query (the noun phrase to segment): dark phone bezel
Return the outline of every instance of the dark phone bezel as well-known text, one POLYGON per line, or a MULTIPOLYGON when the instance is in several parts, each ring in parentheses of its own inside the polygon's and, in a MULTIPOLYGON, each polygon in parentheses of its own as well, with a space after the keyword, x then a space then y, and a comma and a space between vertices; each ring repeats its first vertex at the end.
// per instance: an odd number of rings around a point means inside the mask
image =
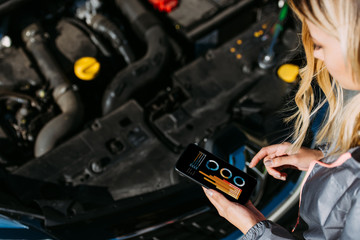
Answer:
POLYGON ((177 162, 175 166, 175 170, 182 176, 187 178, 198 184, 207 188, 213 189, 223 194, 228 200, 242 204, 245 204, 249 199, 257 183, 257 180, 253 177, 225 161, 215 155, 200 147, 195 144, 189 144, 185 150, 183 152, 177 162), (187 157, 186 156, 189 151, 201 151, 208 155, 210 157, 220 162, 227 167, 233 171, 238 171, 242 174, 240 175, 246 176, 246 182, 248 183, 246 187, 242 188, 241 188, 243 192, 241 194, 239 198, 240 199, 236 199, 219 190, 218 190, 213 186, 210 185, 208 186, 200 182, 196 179, 191 176, 190 176, 185 172, 181 170, 181 166, 179 169, 179 165, 185 166, 182 162, 185 161, 183 160, 188 161, 187 157))

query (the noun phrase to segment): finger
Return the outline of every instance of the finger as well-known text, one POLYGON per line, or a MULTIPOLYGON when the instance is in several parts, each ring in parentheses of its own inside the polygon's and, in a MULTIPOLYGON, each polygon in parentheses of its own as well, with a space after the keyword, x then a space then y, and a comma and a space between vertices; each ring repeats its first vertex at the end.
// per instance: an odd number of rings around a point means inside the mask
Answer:
POLYGON ((212 203, 217 210, 220 216, 227 218, 227 213, 226 209, 227 209, 233 205, 236 205, 236 203, 232 202, 226 198, 220 193, 214 190, 208 189, 205 190, 206 195, 211 203, 212 203))
POLYGON ((273 146, 264 147, 254 156, 249 164, 250 169, 251 168, 254 167, 263 159, 276 151, 276 145, 271 145, 273 146))
POLYGON ((274 168, 266 167, 268 174, 279 180, 285 181, 287 176, 287 174, 279 171, 278 170, 274 168))
POLYGON ((232 201, 230 201, 227 199, 220 193, 214 190, 210 189, 206 189, 205 192, 207 196, 212 202, 216 202, 217 205, 225 205, 232 201))
POLYGON ((203 187, 202 187, 206 195, 211 202, 216 202, 217 205, 219 201, 219 199, 222 199, 220 198, 224 196, 223 195, 214 190, 203 187))
POLYGON ((282 166, 289 165, 297 167, 298 163, 298 158, 295 156, 297 155, 286 155, 288 156, 283 156, 275 157, 271 159, 264 159, 264 165, 267 167, 271 167, 273 168, 282 166))
POLYGON ((251 168, 257 165, 260 160, 264 159, 276 158, 274 157, 285 155, 287 150, 291 144, 287 142, 284 142, 284 143, 272 145, 265 147, 264 147, 254 156, 249 165, 251 168))
POLYGON ((209 189, 205 189, 205 193, 207 197, 211 203, 217 210, 221 216, 224 211, 224 209, 222 205, 219 201, 219 196, 217 196, 217 192, 209 189))

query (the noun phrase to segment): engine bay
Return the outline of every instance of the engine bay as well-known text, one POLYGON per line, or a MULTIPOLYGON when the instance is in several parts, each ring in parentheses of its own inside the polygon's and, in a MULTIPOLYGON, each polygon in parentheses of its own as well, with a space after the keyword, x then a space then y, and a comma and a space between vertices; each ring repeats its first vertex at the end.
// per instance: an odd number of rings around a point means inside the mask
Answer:
MULTIPOLYGON (((281 67, 296 68, 303 64, 297 26, 280 4, 286 1, 224 0, 181 0, 177 1, 131 0, 102 1, 98 0, 74 0, 58 1, 24 0, 18 5, 2 9, 2 22, 0 28, 0 163, 4 194, 17 199, 25 209, 45 216, 47 226, 56 227, 108 214, 112 211, 126 213, 161 199, 159 203, 177 200, 169 205, 169 209, 186 206, 173 213, 192 210, 204 204, 200 193, 179 201, 177 197, 195 187, 174 173, 174 165, 182 150, 190 143, 196 143, 226 159, 241 146, 249 158, 262 146, 284 140, 291 129, 282 122, 283 115, 278 111, 288 105, 296 87, 296 74, 289 80, 278 72, 281 67)), ((252 198, 259 205, 266 192, 263 182, 252 198)), ((246 169, 251 174, 256 175, 256 171, 264 172, 264 166, 259 166, 257 170, 246 169)), ((122 226, 124 233, 141 227, 136 225, 128 228, 122 226)), ((4 199, 0 204, 8 207, 8 200, 4 199)))

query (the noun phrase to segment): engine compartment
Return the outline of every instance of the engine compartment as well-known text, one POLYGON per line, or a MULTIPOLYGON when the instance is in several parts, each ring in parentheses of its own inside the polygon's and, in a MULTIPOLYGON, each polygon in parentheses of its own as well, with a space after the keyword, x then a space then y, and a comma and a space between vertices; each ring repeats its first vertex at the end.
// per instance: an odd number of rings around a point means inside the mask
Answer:
MULTIPOLYGON (((194 142, 226 159, 238 149, 246 145, 245 152, 252 154, 262 146, 284 140, 291 127, 283 125, 281 115, 276 113, 287 104, 296 87, 296 82, 284 82, 277 74, 279 67, 287 63, 302 65, 296 24, 291 20, 279 19, 280 8, 277 1, 231 0, 169 1, 164 5, 158 1, 132 0, 99 1, 93 0, 39 1, 23 1, 22 5, 7 10, 2 18, 0 55, 0 163, 4 193, 19 199, 23 205, 45 216, 47 227, 60 228, 69 223, 78 223, 86 219, 109 215, 111 211, 134 216, 127 222, 117 222, 124 233, 145 226, 131 225, 148 214, 149 219, 166 219, 193 210, 205 204, 200 192, 178 200, 184 192, 193 191, 194 186, 178 176, 173 169, 178 156, 188 143, 194 142), (143 210, 157 200, 155 211, 143 210), (157 213, 171 209, 163 218, 157 213), (143 209, 142 213, 133 214, 135 208, 143 209), (270 47, 273 55, 267 55, 270 47)), ((259 206, 266 191, 263 184, 252 198, 259 206)), ((259 166, 257 171, 264 172, 264 166, 259 166)), ((251 174, 256 175, 251 169, 245 169, 251 174)))

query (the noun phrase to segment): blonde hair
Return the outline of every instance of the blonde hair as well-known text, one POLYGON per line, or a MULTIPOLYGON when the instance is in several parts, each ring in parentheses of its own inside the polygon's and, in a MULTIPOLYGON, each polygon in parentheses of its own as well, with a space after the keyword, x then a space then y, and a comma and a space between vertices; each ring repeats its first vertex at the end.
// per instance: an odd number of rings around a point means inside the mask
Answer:
POLYGON ((360 94, 358 94, 350 100, 346 102, 343 101, 343 91, 336 79, 332 79, 329 74, 323 61, 314 58, 314 44, 311 38, 309 30, 306 24, 305 19, 313 23, 325 32, 339 40, 341 45, 343 56, 350 63, 351 71, 353 81, 359 81, 360 65, 360 3, 356 0, 289 0, 289 4, 301 21, 302 23, 302 40, 306 56, 307 64, 300 72, 301 79, 299 88, 295 97, 295 101, 298 108, 296 113, 287 119, 287 121, 295 120, 294 142, 288 152, 295 152, 300 148, 304 141, 312 118, 325 103, 328 103, 328 111, 325 119, 317 135, 316 142, 317 144, 325 142, 330 143, 330 153, 341 153, 346 151, 351 148, 359 145, 359 137, 360 121, 359 117, 360 109, 360 94), (325 99, 316 105, 312 82, 315 78, 318 85, 325 95, 325 99))

